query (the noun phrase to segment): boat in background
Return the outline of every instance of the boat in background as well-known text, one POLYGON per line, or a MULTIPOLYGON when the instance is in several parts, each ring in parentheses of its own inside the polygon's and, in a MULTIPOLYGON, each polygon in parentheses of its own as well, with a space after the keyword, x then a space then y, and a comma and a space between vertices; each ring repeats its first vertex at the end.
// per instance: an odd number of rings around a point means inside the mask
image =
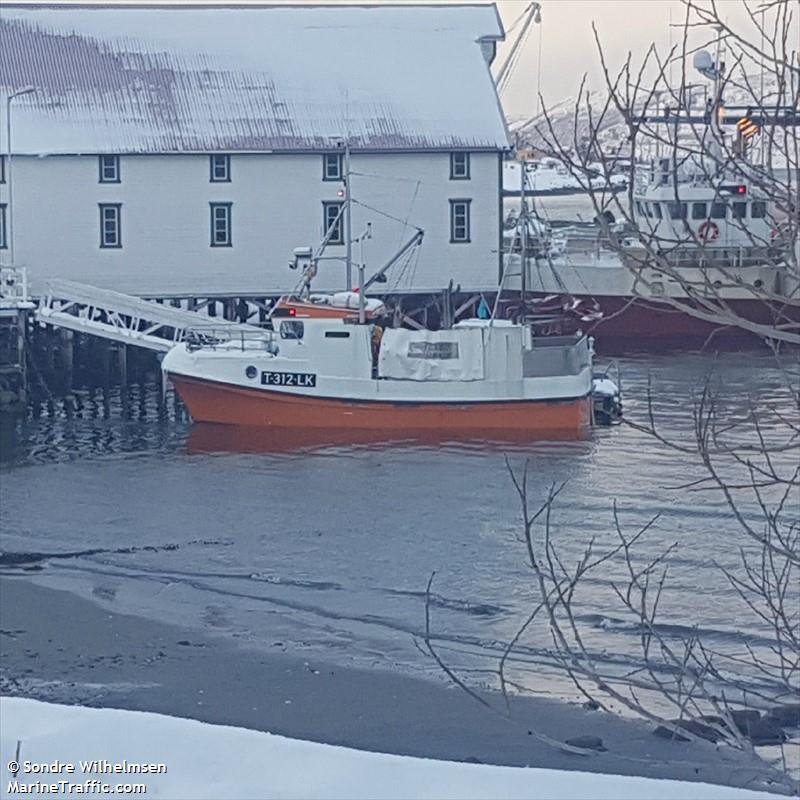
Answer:
MULTIPOLYGON (((698 153, 683 145, 679 159, 657 157, 634 193, 629 224, 617 224, 611 211, 606 209, 590 231, 574 229, 571 239, 563 229, 557 232, 527 209, 530 178, 521 170, 519 219, 508 232, 504 287, 537 301, 555 296, 584 310, 581 317, 604 351, 682 345, 734 346, 766 338, 776 327, 800 329, 800 277, 797 273, 797 242, 790 240, 781 215, 787 211, 762 191, 764 167, 750 168, 744 138, 733 149, 738 159, 720 144, 724 141, 720 119, 725 112, 722 96, 724 64, 719 57, 712 71, 716 86, 703 118, 712 130, 707 148, 698 153), (750 181, 751 173, 762 178, 750 181)), ((676 128, 682 119, 673 112, 664 112, 664 119, 676 128)), ((570 320, 565 318, 561 331, 569 330, 570 320)), ((714 63, 705 52, 703 62, 714 63)))

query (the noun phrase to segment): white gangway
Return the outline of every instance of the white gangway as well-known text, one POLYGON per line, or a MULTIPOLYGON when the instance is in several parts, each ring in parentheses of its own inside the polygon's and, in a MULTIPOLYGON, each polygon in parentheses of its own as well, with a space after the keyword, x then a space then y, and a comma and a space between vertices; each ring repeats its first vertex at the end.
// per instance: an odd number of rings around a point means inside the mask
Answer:
POLYGON ((202 315, 198 312, 183 310, 121 293, 75 282, 54 279, 47 282, 44 293, 35 312, 37 321, 50 325, 160 352, 166 352, 183 339, 187 330, 214 330, 224 332, 228 338, 250 337, 263 331, 256 326, 202 315))

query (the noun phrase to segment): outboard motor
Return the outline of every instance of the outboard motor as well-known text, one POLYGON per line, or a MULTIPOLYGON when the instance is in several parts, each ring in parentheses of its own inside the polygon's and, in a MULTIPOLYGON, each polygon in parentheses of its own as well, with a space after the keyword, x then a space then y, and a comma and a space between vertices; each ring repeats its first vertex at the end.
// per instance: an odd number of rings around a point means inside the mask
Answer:
POLYGON ((593 375, 592 388, 593 412, 595 424, 607 426, 615 424, 621 421, 623 413, 623 408, 620 390, 618 383, 609 378, 607 372, 593 375))

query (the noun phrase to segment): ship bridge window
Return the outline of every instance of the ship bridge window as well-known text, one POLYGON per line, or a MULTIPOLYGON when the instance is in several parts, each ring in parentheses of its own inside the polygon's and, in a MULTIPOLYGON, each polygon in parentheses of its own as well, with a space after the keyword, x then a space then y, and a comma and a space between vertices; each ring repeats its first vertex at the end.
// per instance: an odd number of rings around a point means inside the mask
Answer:
POLYGON ((758 219, 765 218, 767 213, 767 205, 765 201, 756 200, 752 202, 751 211, 751 217, 754 219, 758 219))
POLYGON ((286 320, 281 322, 279 331, 281 339, 292 340, 302 340, 304 333, 304 323, 299 320, 286 320))
POLYGON ((640 216, 644 216, 644 212, 643 210, 642 203, 639 201, 635 201, 635 209, 636 213, 640 216))
POLYGON ((742 219, 746 218, 747 202, 733 202, 732 205, 732 217, 735 219, 742 219))
POLYGON ((686 219, 687 217, 687 202, 668 202, 667 207, 671 220, 686 219))
POLYGON ((662 211, 660 203, 655 202, 651 204, 651 205, 656 219, 660 220, 663 218, 662 211))
POLYGON ((692 220, 703 220, 707 218, 707 203, 703 202, 696 202, 692 204, 692 220))
POLYGON ((726 213, 726 202, 711 202, 710 219, 721 220, 725 219, 726 213))

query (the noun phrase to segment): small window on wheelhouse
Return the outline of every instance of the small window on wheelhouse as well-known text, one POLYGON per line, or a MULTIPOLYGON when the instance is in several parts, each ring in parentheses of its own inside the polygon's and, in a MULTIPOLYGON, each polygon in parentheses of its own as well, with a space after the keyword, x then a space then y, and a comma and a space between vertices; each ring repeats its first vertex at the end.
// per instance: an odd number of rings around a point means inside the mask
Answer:
POLYGON ((746 218, 747 206, 747 202, 732 202, 732 219, 742 219, 746 218))
POLYGON ((726 215, 726 202, 711 202, 710 219, 721 220, 725 219, 726 215))
POLYGON ((290 340, 302 340, 304 333, 304 323, 299 320, 286 320, 281 322, 279 331, 281 339, 290 340))
POLYGON ((707 218, 707 203, 703 202, 694 202, 692 205, 692 220, 703 220, 707 218))
POLYGON ((761 219, 766 217, 767 213, 767 203, 764 201, 757 200, 752 202, 751 213, 751 217, 754 219, 761 219))

